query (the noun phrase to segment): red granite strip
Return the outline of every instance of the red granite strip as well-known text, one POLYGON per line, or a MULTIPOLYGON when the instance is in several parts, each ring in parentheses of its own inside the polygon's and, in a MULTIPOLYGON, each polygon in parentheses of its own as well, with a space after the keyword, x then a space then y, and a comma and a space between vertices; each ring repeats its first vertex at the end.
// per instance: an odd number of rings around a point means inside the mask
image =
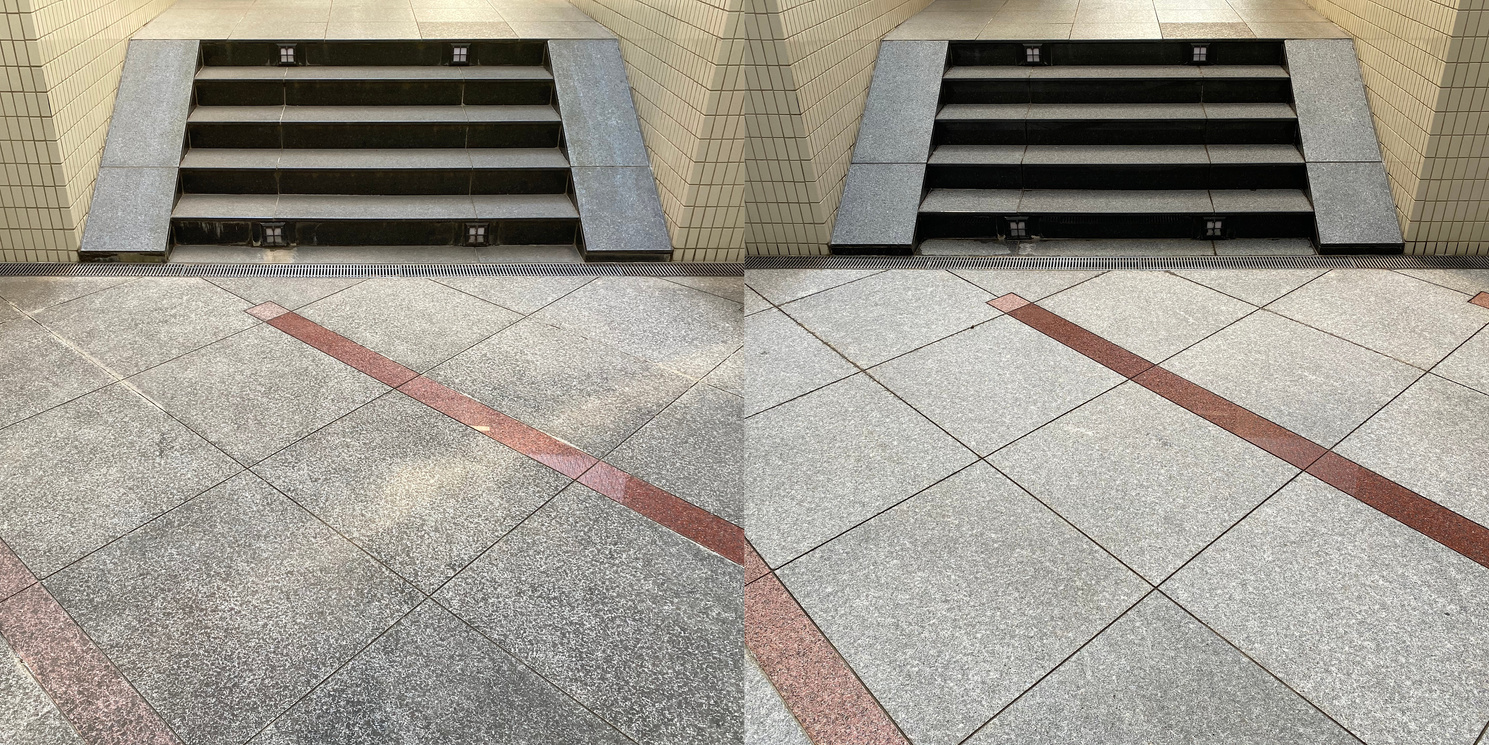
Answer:
POLYGON ((652 520, 738 564, 744 565, 746 561, 747 545, 743 529, 668 492, 602 461, 578 478, 579 482, 652 520))
POLYGON ((1468 302, 1478 305, 1482 307, 1489 308, 1489 292, 1485 292, 1481 291, 1468 302))
POLYGON ((1163 368, 1154 367, 1132 379, 1136 383, 1171 401, 1301 469, 1306 469, 1327 452, 1325 448, 1163 368))
POLYGON ((286 312, 269 319, 267 323, 378 380, 390 386, 399 386, 416 377, 417 373, 383 356, 292 312, 286 312))
POLYGON ((745 569, 745 576, 744 580, 747 584, 771 573, 771 569, 750 543, 746 539, 745 546, 745 555, 743 565, 745 569))
POLYGON ((771 573, 745 587, 745 644, 814 745, 909 745, 909 741, 776 576, 771 573))
POLYGON ((1007 314, 1125 377, 1132 378, 1153 367, 1153 363, 1035 304, 1028 303, 1011 310, 1007 314))
POLYGON ((1485 567, 1489 567, 1489 529, 1381 475, 1330 451, 1307 469, 1308 473, 1485 567))
POLYGON ((577 478, 597 463, 597 459, 572 446, 503 414, 476 400, 420 375, 397 389, 403 393, 501 443, 571 478, 577 478))
POLYGON ((0 540, 0 602, 35 584, 37 580, 19 558, 4 542, 0 540))
POLYGON ((41 584, 36 584, 0 604, 0 632, 84 741, 90 745, 179 745, 179 741, 163 721, 41 584))
POLYGON ((1008 314, 1031 303, 1015 293, 1009 293, 988 301, 989 305, 1008 314))
POLYGON ((273 302, 266 302, 248 309, 247 313, 266 322, 290 312, 289 310, 273 302))

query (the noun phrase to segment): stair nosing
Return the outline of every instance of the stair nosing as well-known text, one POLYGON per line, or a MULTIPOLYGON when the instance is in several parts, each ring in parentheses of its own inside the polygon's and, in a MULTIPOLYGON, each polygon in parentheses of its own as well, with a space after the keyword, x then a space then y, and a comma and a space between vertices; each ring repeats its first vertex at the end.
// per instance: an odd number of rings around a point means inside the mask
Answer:
POLYGON ((566 194, 467 195, 305 195, 297 194, 259 195, 187 194, 182 196, 172 212, 172 219, 180 220, 256 222, 274 220, 440 222, 472 220, 548 220, 579 219, 577 209, 566 194), (257 208, 232 211, 222 209, 193 212, 191 207, 212 202, 259 204, 257 208), (417 203, 421 214, 399 214, 398 206, 407 208, 417 203), (266 216, 264 206, 271 200, 274 204, 266 216))
POLYGON ((1247 145, 1161 144, 1157 145, 938 145, 931 153, 928 164, 934 166, 1124 166, 1275 165, 1304 165, 1303 156, 1294 145, 1247 145), (1083 152, 1098 156, 1104 153, 1123 154, 1158 153, 1163 150, 1193 152, 1202 155, 1199 159, 1168 159, 1154 158, 1145 160, 1091 157, 1082 159, 1078 156, 1083 152), (1211 147, 1243 151, 1250 150, 1262 153, 1262 157, 1247 159, 1229 157, 1216 160, 1211 147), (1029 160, 1035 150, 1049 153, 1063 151, 1077 157, 1062 159, 1029 160), (995 149, 989 158, 977 161, 975 150, 981 148, 995 149), (944 149, 948 156, 938 158, 944 149), (1291 152, 1290 156, 1282 157, 1283 152, 1291 152), (1012 158, 1014 149, 1020 152, 1012 158), (954 154, 962 154, 956 160, 954 154))
POLYGON ((183 157, 179 168, 198 171, 227 170, 444 170, 452 169, 491 170, 547 170, 568 169, 571 165, 558 148, 357 148, 339 149, 317 148, 191 148, 183 157), (368 162, 392 156, 393 162, 368 162), (337 162, 337 156, 346 157, 351 162, 337 162), (488 161, 478 165, 474 155, 488 161), (413 161, 436 161, 445 158, 443 163, 413 161), (221 162, 211 162, 215 156, 221 162))
POLYGON ((552 81, 552 72, 541 66, 434 66, 327 66, 307 65, 294 67, 232 66, 205 66, 198 70, 195 76, 196 81, 256 82, 271 81, 335 81, 358 82, 408 81, 482 81, 501 80, 524 81, 552 81))
POLYGON ((1051 121, 1192 120, 1296 120, 1296 113, 1290 104, 1280 103, 1118 103, 1093 103, 1089 104, 1067 103, 1054 104, 1038 103, 1012 103, 1008 104, 946 104, 936 115, 936 121, 1051 121), (1068 116, 1049 116, 1058 109, 1071 111, 1068 116), (1256 115, 1244 115, 1249 111, 1256 111, 1256 115), (978 109, 984 110, 981 115, 974 115, 978 109), (1288 112, 1284 115, 1280 112, 1283 107, 1288 112), (1036 116, 1043 111, 1045 116, 1036 116))
POLYGON ((1262 214, 1271 213, 1294 214, 1310 214, 1315 210, 1301 189, 1230 190, 1130 190, 932 189, 922 201, 917 210, 918 214, 964 215, 983 214, 1153 214, 1262 214), (991 202, 1001 200, 1012 207, 999 205, 993 209, 927 209, 926 205, 939 198, 940 202, 959 198, 969 200, 981 197, 991 202), (1059 198, 1074 199, 1076 195, 1092 195, 1088 201, 1104 200, 1121 203, 1121 207, 1106 207, 1100 204, 1055 209, 1038 203, 1042 201, 1058 203, 1059 198), (1252 209, 1239 208, 1237 204, 1245 199, 1248 194, 1251 199, 1286 198, 1294 201, 1294 208, 1280 209, 1276 206, 1263 206, 1252 209), (1153 209, 1133 208, 1132 203, 1143 201, 1159 202, 1163 207, 1153 209), (1177 204, 1181 199, 1197 200, 1203 194, 1206 205, 1202 209, 1197 202, 1187 206, 1177 204), (1217 193, 1232 203, 1228 206, 1217 206, 1215 200, 1217 193), (1305 209, 1296 208, 1297 200, 1309 206, 1305 209), (1165 198, 1173 201, 1163 204, 1165 198))
POLYGON ((484 123, 507 122, 555 123, 561 121, 559 114, 551 105, 462 105, 441 106, 293 106, 281 105, 259 106, 196 106, 188 116, 188 124, 255 124, 272 123, 297 124, 357 124, 484 123), (353 111, 363 113, 362 117, 350 118, 345 115, 353 111), (366 113, 383 116, 370 119, 366 113))

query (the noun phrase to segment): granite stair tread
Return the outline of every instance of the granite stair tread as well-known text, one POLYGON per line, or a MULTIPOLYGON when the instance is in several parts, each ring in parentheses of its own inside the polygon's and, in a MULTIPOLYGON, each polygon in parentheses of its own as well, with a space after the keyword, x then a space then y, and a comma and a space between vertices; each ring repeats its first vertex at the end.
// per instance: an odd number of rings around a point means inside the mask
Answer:
POLYGON ((1130 120, 1275 119, 1296 120, 1296 115, 1291 105, 1282 103, 1071 103, 1014 103, 1010 104, 947 104, 936 114, 937 121, 1037 120, 1130 120))
POLYGON ((1301 190, 1279 189, 1251 190, 1054 190, 980 189, 932 189, 918 208, 921 213, 1068 214, 1181 214, 1286 212, 1291 213, 1312 212, 1312 205, 1301 190))
POLYGON ((942 145, 935 148, 929 159, 930 165, 1109 165, 1300 164, 1305 161, 1295 145, 1259 144, 1216 145, 942 145))
POLYGON ((566 169, 570 163, 557 148, 485 148, 475 149, 419 148, 287 149, 263 148, 195 148, 187 151, 180 166, 188 169, 308 169, 365 170, 423 169, 566 169))
POLYGON ((176 219, 199 220, 409 220, 426 221, 556 219, 577 219, 579 215, 569 196, 561 194, 451 195, 237 195, 185 194, 178 202, 171 216, 176 219))
POLYGON ((273 106, 200 106, 192 110, 188 118, 188 124, 282 123, 371 124, 381 123, 400 124, 525 122, 560 122, 559 113, 550 105, 349 106, 273 106))
POLYGON ((1279 66, 1224 65, 1205 66, 1187 65, 1148 65, 1092 66, 1075 65, 1041 66, 975 65, 952 67, 945 72, 945 80, 1081 79, 1134 79, 1143 78, 1162 79, 1185 78, 1288 78, 1287 70, 1279 66))
POLYGON ((278 67, 256 66, 206 66, 197 72, 195 79, 199 81, 332 81, 463 80, 552 80, 552 73, 542 66, 492 65, 452 66, 328 66, 307 65, 278 67))

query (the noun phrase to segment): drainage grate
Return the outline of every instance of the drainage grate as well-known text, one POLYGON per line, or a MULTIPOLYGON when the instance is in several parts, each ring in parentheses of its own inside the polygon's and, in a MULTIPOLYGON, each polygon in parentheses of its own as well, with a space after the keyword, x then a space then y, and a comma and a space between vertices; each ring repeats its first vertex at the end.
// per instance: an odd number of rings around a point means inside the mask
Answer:
POLYGON ((972 256, 800 256, 748 257, 745 269, 1013 269, 1036 270, 1156 270, 1356 268, 1390 269, 1489 269, 1489 256, 1366 255, 1296 256, 1184 256, 1136 257, 972 256))
POLYGON ((638 262, 634 263, 607 263, 449 264, 214 264, 0 263, 0 276, 150 277, 248 277, 337 278, 479 276, 645 276, 662 277, 685 276, 743 276, 743 263, 638 262))

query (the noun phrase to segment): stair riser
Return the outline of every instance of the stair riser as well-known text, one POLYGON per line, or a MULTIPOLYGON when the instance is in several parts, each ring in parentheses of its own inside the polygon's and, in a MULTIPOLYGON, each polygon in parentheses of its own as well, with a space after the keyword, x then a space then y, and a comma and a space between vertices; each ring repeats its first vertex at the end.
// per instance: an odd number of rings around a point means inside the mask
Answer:
POLYGON ((1063 189, 1152 190, 1267 189, 1306 189, 1307 171, 1302 164, 1230 166, 1215 166, 1207 164, 1178 165, 932 165, 926 169, 926 188, 977 189, 1063 189))
POLYGON ((942 102, 946 104, 973 104, 1048 103, 1054 104, 1151 103, 1285 103, 1291 102, 1291 89, 1288 79, 1094 79, 992 80, 947 80, 943 82, 942 102))
MULTIPOLYGON (((1126 215, 1122 214, 1053 214, 1049 215, 1029 215, 1031 235, 1049 239, 1142 239, 1205 238, 1205 215, 1167 214, 1126 215)), ((944 239, 996 240, 1002 237, 1005 216, 980 214, 921 214, 917 222, 917 240, 944 239)), ((1314 232, 1312 213, 1258 213, 1226 216, 1226 238, 1309 238, 1314 232)))
POLYGON ((202 148, 305 148, 316 149, 349 148, 553 148, 559 145, 561 130, 560 122, 500 122, 472 124, 311 124, 190 123, 187 129, 190 147, 202 148))
POLYGON ((183 192, 197 194, 280 194, 437 195, 487 194, 563 194, 569 190, 569 170, 563 169, 451 170, 400 169, 392 170, 336 170, 200 169, 182 168, 181 173, 183 192))
MULTIPOLYGON (((1161 42, 1145 41, 1123 42, 1043 42, 1042 59, 1048 65, 1186 65, 1192 62, 1192 46, 1190 42, 1161 42)), ((985 65, 1017 66, 1025 64, 1025 48, 1022 42, 961 42, 951 44, 949 50, 950 64, 954 66, 985 65)), ((1235 42, 1213 41, 1208 43, 1208 59, 1211 65, 1281 65, 1283 56, 1282 44, 1278 42, 1235 42)))
MULTIPOLYGON (((284 227, 286 247, 303 245, 353 246, 393 245, 422 246, 449 246, 466 245, 466 222, 434 221, 286 221, 284 227)), ((488 245, 574 245, 577 236, 578 220, 524 220, 488 221, 488 245)), ((172 228, 176 245, 220 245, 263 246, 263 237, 255 222, 236 220, 207 220, 173 219, 172 228)))
MULTIPOLYGON (((297 43, 297 57, 300 64, 323 66, 413 66, 450 64, 452 43, 436 41, 378 42, 310 41, 297 43)), ((209 66, 277 66, 279 62, 279 44, 272 42, 202 42, 201 49, 204 63, 209 66)), ((541 41, 487 41, 470 43, 468 60, 471 65, 543 65, 546 57, 546 44, 541 41)))
POLYGON ((1290 119, 1282 120, 1032 120, 1001 120, 941 121, 935 124, 934 145, 1191 145, 1212 144, 1294 144, 1297 138, 1296 122, 1290 119))
POLYGON ((467 81, 433 80, 367 81, 351 80, 321 81, 236 81, 198 80, 195 87, 198 104, 206 106, 252 106, 275 105, 338 106, 424 105, 547 105, 552 104, 553 88, 551 81, 531 80, 477 80, 467 81))

